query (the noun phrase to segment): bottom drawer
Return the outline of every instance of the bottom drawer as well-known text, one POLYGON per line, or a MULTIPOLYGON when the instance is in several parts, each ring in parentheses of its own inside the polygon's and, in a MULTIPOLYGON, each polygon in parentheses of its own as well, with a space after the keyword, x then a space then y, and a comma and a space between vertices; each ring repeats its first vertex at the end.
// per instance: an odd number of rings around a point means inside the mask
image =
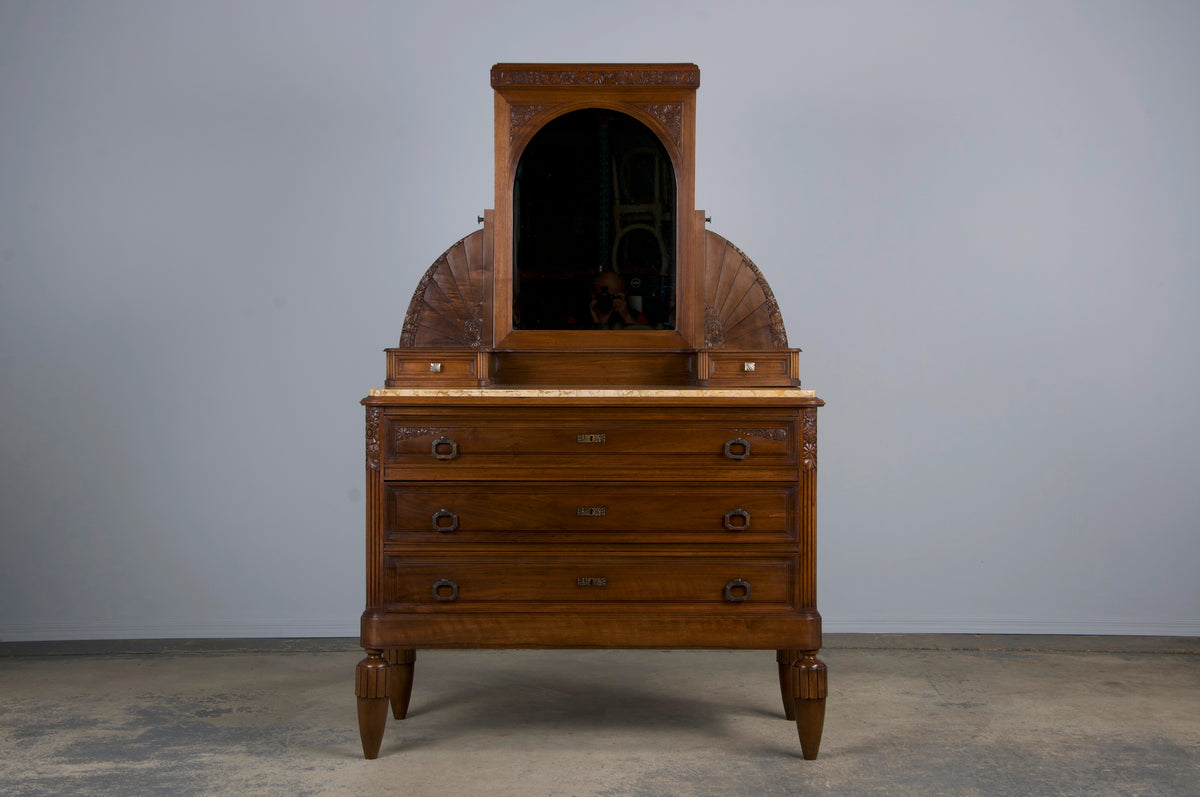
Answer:
POLYGON ((721 606, 782 610, 794 608, 795 582, 795 559, 791 557, 621 557, 617 556, 535 557, 508 560, 492 557, 448 557, 410 555, 386 557, 384 568, 385 609, 394 610, 426 606, 431 609, 478 610, 490 607, 524 611, 588 608, 662 609, 674 611, 721 606))

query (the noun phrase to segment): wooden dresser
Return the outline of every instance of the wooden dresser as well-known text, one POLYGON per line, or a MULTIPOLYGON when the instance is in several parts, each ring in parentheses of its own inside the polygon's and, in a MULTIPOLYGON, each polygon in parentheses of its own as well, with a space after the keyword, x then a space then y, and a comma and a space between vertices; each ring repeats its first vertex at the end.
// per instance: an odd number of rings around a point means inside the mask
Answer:
POLYGON ((698 71, 693 65, 497 65, 492 75, 497 94, 497 211, 486 211, 483 228, 453 246, 431 266, 413 294, 399 347, 387 350, 387 385, 366 397, 367 589, 356 688, 364 756, 378 756, 389 706, 397 720, 406 716, 418 650, 453 648, 682 648, 775 650, 784 714, 796 722, 804 757, 817 757, 827 688, 816 599, 816 414, 823 401, 798 385, 798 350, 788 348, 778 307, 760 271, 730 242, 704 229, 703 213, 679 205, 679 193, 690 199, 690 128, 698 71), (523 213, 514 180, 540 163, 521 148, 559 116, 595 106, 605 118, 571 117, 570 142, 599 129, 600 159, 601 192, 601 265, 582 275, 548 268, 513 241, 523 213), (656 136, 676 145, 645 167, 672 178, 675 193, 622 229, 622 215, 646 204, 621 203, 621 141, 640 156, 656 136), (624 239, 649 227, 656 259, 652 271, 638 271, 624 239), (566 285, 585 297, 553 321, 543 296, 566 285), (626 324, 575 326, 587 313, 597 320, 615 304, 626 324))

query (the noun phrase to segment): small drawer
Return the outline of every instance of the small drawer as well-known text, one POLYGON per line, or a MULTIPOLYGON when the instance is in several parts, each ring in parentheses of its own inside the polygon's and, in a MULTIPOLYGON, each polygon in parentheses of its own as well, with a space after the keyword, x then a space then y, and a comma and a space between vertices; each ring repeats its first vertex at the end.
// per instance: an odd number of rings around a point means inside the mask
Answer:
POLYGON ((714 350, 707 352, 702 362, 706 369, 707 383, 709 387, 795 386, 800 384, 798 373, 799 369, 798 350, 792 349, 737 351, 714 350))
POLYGON ((490 383, 488 356, 486 352, 457 349, 439 349, 405 348, 406 349, 387 349, 387 378, 385 384, 389 387, 477 387, 490 383))
POLYGON ((387 556, 385 563, 385 608, 392 611, 420 606, 458 610, 504 608, 516 611, 592 608, 603 610, 621 609, 687 611, 727 607, 732 611, 788 610, 794 606, 795 575, 792 557, 723 558, 708 556, 673 557, 585 556, 505 558, 474 556, 449 558, 434 556, 387 556))
POLYGON ((623 483, 449 483, 395 482, 387 484, 386 538, 396 542, 617 542, 779 543, 795 540, 796 488, 794 484, 723 483, 716 485, 666 484, 657 486, 623 483))

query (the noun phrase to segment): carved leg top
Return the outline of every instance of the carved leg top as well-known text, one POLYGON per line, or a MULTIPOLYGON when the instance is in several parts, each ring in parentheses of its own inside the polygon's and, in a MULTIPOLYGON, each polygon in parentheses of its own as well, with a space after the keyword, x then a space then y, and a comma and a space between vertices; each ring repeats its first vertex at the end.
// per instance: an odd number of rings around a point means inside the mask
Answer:
POLYGON ((387 661, 380 650, 367 650, 367 655, 356 667, 355 695, 360 698, 387 698, 389 694, 389 666, 387 661))

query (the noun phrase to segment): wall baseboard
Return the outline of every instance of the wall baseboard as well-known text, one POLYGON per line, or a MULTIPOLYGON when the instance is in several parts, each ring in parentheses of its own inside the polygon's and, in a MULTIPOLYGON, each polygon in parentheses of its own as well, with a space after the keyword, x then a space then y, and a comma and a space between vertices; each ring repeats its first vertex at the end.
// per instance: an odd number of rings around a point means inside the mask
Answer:
MULTIPOLYGON (((825 614, 823 621, 824 634, 884 635, 945 634, 969 635, 1063 635, 1173 637, 1200 637, 1200 619, 1172 621, 1130 619, 1126 618, 1098 620, 1061 619, 945 617, 849 619, 825 614)), ((121 640, 252 640, 357 638, 359 630, 356 620, 301 623, 290 620, 271 622, 219 622, 164 626, 108 623, 83 625, 0 625, 0 643, 121 640)))
POLYGON ((348 620, 298 623, 294 620, 273 622, 222 622, 162 625, 139 625, 114 623, 39 625, 0 625, 0 643, 87 640, 121 640, 214 639, 281 639, 358 637, 359 627, 356 613, 348 620))
POLYGON ((1051 620, 1027 618, 975 618, 971 617, 846 619, 823 613, 823 631, 827 634, 839 633, 858 634, 983 634, 1141 636, 1200 636, 1200 619, 1169 621, 1120 618, 1108 619, 1063 619, 1051 620))
MULTIPOLYGON (((1014 634, 858 634, 830 633, 823 636, 823 656, 834 656, 843 651, 877 651, 994 652, 1162 654, 1200 655, 1200 636, 1060 635, 1014 634)), ((352 662, 363 655, 357 637, 326 637, 322 638, 143 639, 0 642, 0 657, 105 656, 156 655, 171 656, 337 654, 352 662)), ((503 656, 504 651, 483 651, 503 656)))

